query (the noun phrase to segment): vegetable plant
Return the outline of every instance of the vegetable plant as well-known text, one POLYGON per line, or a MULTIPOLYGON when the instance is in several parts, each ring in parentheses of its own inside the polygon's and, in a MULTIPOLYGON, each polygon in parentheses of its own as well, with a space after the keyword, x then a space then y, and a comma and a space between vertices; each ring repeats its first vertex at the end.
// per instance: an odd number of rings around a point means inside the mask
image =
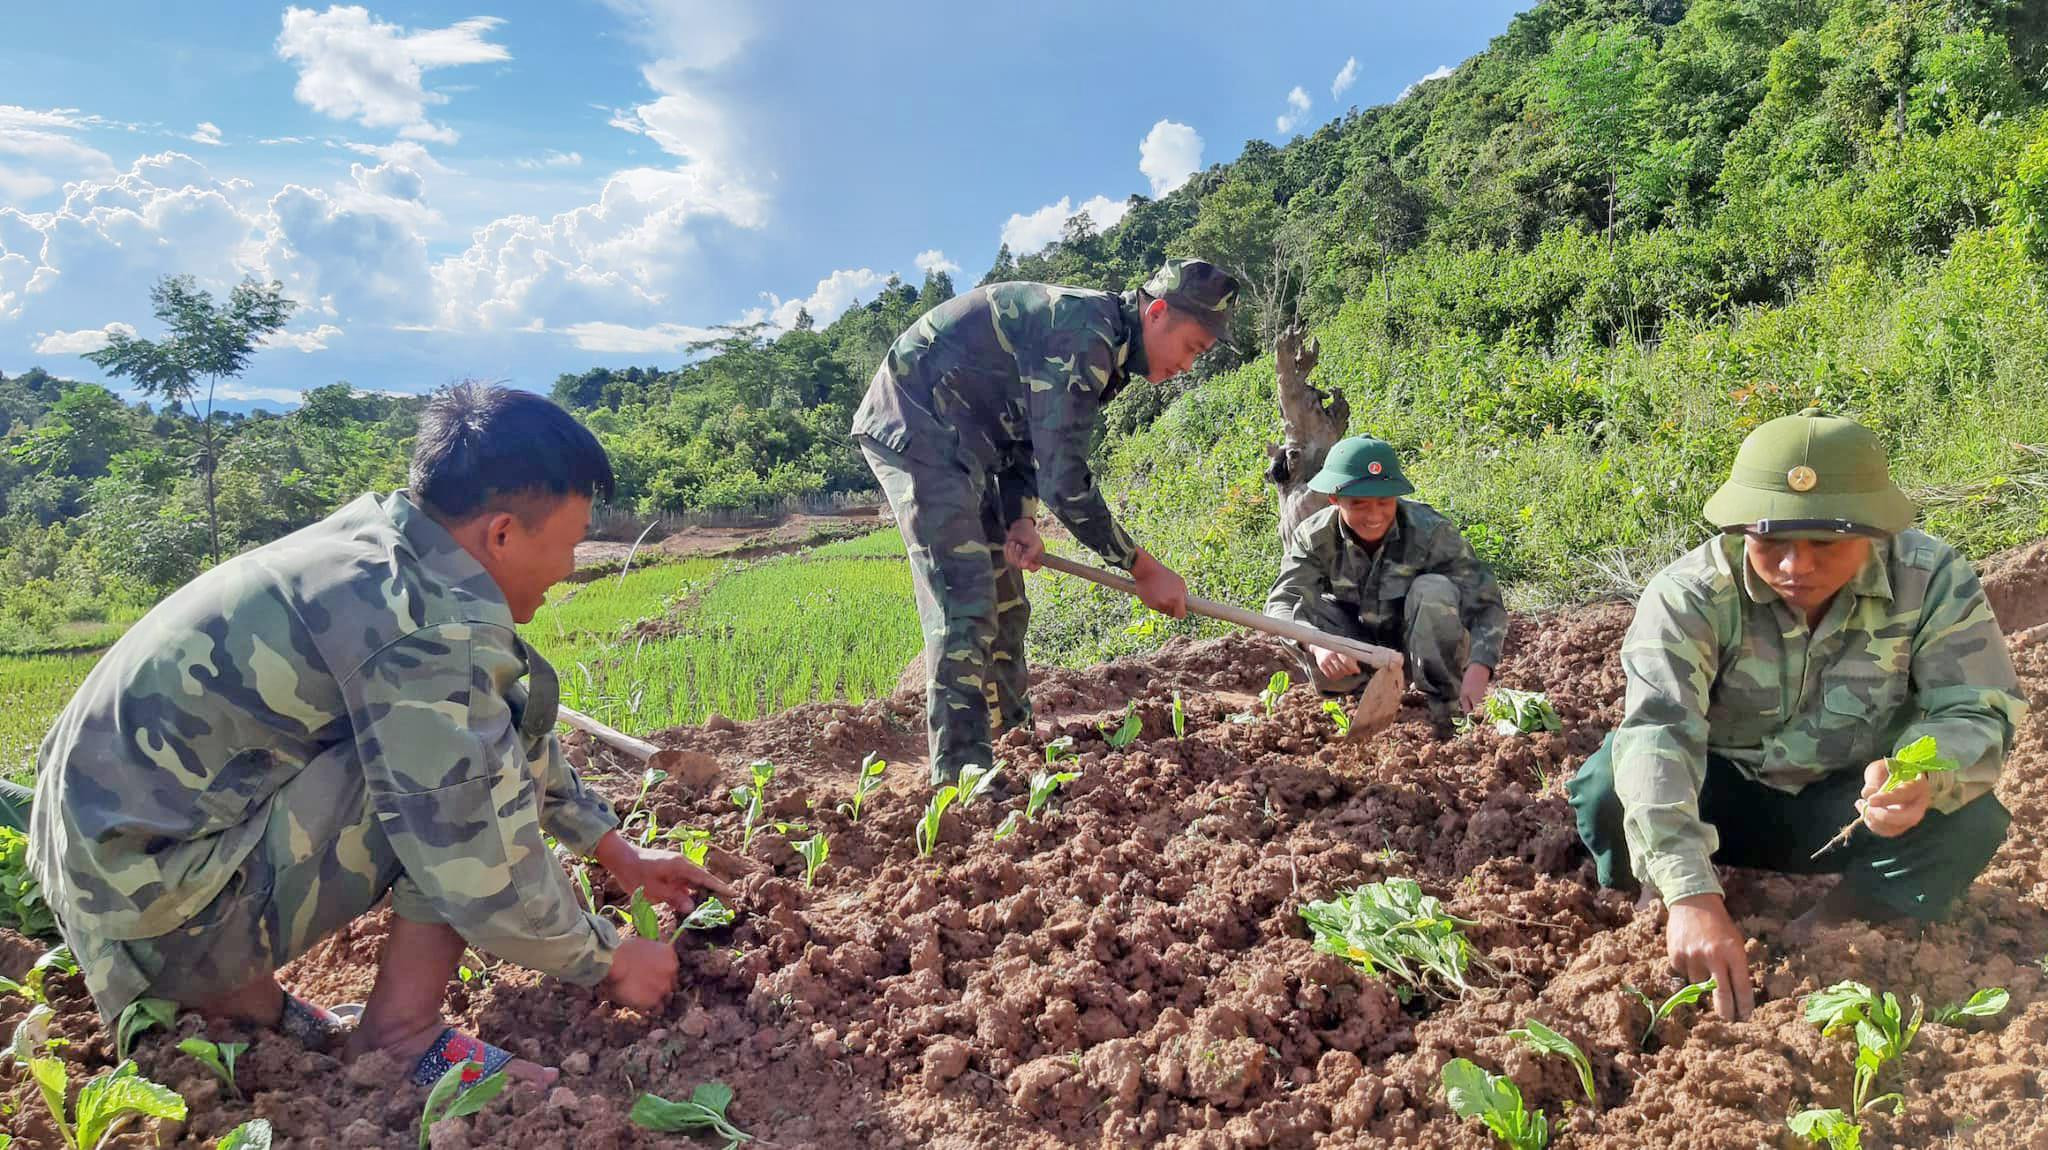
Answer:
POLYGON ((972 804, 990 789, 996 777, 1000 774, 1002 767, 997 765, 984 768, 976 765, 967 765, 961 769, 957 797, 959 802, 963 807, 972 804))
POLYGON ((1473 967, 1490 973, 1492 967, 1474 952, 1460 928, 1473 924, 1449 914, 1437 897, 1424 894, 1414 879, 1392 879, 1352 889, 1337 899, 1306 904, 1298 911, 1310 929, 1316 950, 1341 956, 1373 974, 1382 974, 1394 982, 1396 993, 1406 1002, 1417 990, 1448 998, 1473 988, 1466 975, 1473 967))
POLYGON ((52 973, 77 974, 79 967, 68 946, 60 945, 43 952, 19 982, 0 975, 0 994, 19 994, 35 1004, 46 1003, 45 982, 52 973))
POLYGON ((1872 1097, 1877 1078, 1885 1066, 1897 1059, 1911 1043, 1922 1023, 1923 1007, 1917 995, 1911 999, 1913 1010, 1908 1018, 1894 993, 1886 992, 1881 997, 1860 982, 1844 981, 1807 997, 1804 1014, 1808 1021, 1822 1026, 1824 1035, 1832 1036, 1845 1030, 1853 1031, 1857 1044, 1850 1116, 1860 1115, 1867 1107, 1886 1101, 1894 1102, 1895 1110, 1903 1109, 1903 1096, 1894 1093, 1872 1097))
POLYGON ((181 1041, 178 1046, 179 1050, 205 1064, 229 1089, 238 1101, 242 1096, 235 1078, 235 1063, 240 1054, 248 1048, 248 1043, 215 1043, 202 1037, 195 1036, 181 1041))
POLYGON ((175 1018, 177 1007, 175 1003, 165 999, 144 997, 136 1000, 123 1010, 116 1022, 116 1062, 126 1060, 135 1037, 155 1027, 170 1027, 175 1018))
POLYGON ((1988 1018, 2003 1013, 2009 1004, 2010 995, 2005 989, 1996 987, 1977 990, 1966 1002, 1947 1004, 1930 1012, 1929 1021, 1945 1025, 1957 1025, 1969 1018, 1988 1018))
POLYGON ((1597 1112, 1599 1105, 1591 1062, 1583 1050, 1568 1038, 1538 1020, 1526 1020, 1523 1028, 1509 1031, 1509 1037, 1516 1039, 1540 1054, 1562 1056, 1569 1060, 1576 1070, 1583 1090, 1591 1107, 1597 1112))
POLYGON ((1502 735, 1562 730, 1561 720, 1545 694, 1508 688, 1495 688, 1486 698, 1484 708, 1486 717, 1494 723, 1496 732, 1502 735))
POLYGON ((750 764, 750 783, 735 787, 730 795, 732 802, 743 810, 743 829, 742 852, 750 848, 752 839, 758 831, 764 808, 764 798, 765 786, 774 773, 774 765, 764 760, 760 760, 750 764))
POLYGON ((508 1083, 504 1070, 484 1076, 481 1062, 465 1060, 452 1064, 431 1089, 422 1109, 418 1147, 423 1150, 430 1146, 430 1130, 436 1124, 446 1119, 470 1116, 480 1112, 504 1090, 508 1083))
POLYGON ((1468 1059, 1456 1058, 1445 1065, 1441 1076, 1447 1099, 1453 1111, 1465 1119, 1478 1118, 1511 1150, 1542 1150, 1549 1145, 1549 1124, 1544 1112, 1527 1110, 1519 1088, 1508 1078, 1488 1073, 1468 1059))
MULTIPOLYGON (((1937 740, 1931 735, 1921 737, 1886 759, 1888 775, 1885 782, 1876 793, 1883 794, 1897 790, 1926 776, 1956 770, 1960 764, 1940 755, 1937 740)), ((1862 820, 1860 816, 1848 823, 1814 853, 1813 857, 1848 843, 1862 820)))
POLYGON ((1816 1146, 1827 1146, 1831 1150, 1861 1150, 1861 1127, 1838 1109, 1811 1109, 1792 1116, 1788 1121, 1788 1125, 1794 1134, 1806 1138, 1816 1146))
POLYGON ((725 1150, 731 1150, 751 1140, 751 1136, 733 1124, 726 1115, 735 1093, 722 1082, 713 1081, 696 1087, 687 1100, 673 1101, 645 1092, 637 1098, 629 1112, 629 1119, 641 1128, 660 1133, 686 1133, 707 1132, 726 1140, 725 1150))
POLYGON ((714 896, 707 896, 680 924, 680 930, 710 930, 730 925, 735 919, 735 912, 714 896))
POLYGON ((54 919, 43 900, 39 885, 29 872, 26 834, 6 827, 0 827, 0 926, 8 926, 27 936, 53 936, 57 934, 54 919))
POLYGON ((807 889, 813 888, 816 871, 827 861, 829 854, 829 842, 825 834, 819 833, 806 840, 793 844, 793 847, 805 862, 805 885, 807 889))
POLYGON ((993 840, 999 842, 1004 840, 1014 833, 1023 823, 1023 813, 1012 809, 992 833, 993 840))
POLYGON ((256 1118, 237 1126, 222 1137, 216 1145, 215 1150, 270 1150, 273 1134, 271 1123, 266 1119, 256 1118))
POLYGON ((864 803, 869 795, 880 786, 882 776, 888 764, 874 752, 869 752, 863 759, 853 795, 849 803, 841 803, 838 810, 849 815, 851 821, 858 823, 864 803))
POLYGON ((1030 790, 1024 816, 1034 822, 1056 791, 1062 786, 1079 778, 1080 772, 1049 772, 1041 770, 1033 775, 1030 781, 1030 790))
POLYGON ((646 799, 650 790, 668 777, 668 771, 648 767, 642 774, 640 786, 633 805, 621 825, 622 834, 630 835, 637 822, 640 826, 639 841, 642 846, 650 845, 658 830, 654 817, 645 807, 646 799))
POLYGON ((929 857, 938 839, 943 815, 959 795, 959 788, 954 785, 946 785, 934 791, 915 829, 914 839, 918 856, 929 857))
POLYGON ((627 908, 610 907, 609 911, 631 928, 638 937, 651 941, 659 941, 659 918, 654 906, 647 896, 643 887, 636 887, 627 908))
POLYGON ((1689 984, 1673 994, 1660 1005, 1646 993, 1632 986, 1627 987, 1651 1012, 1651 1018, 1640 1043, 1642 1049, 1647 1050, 1653 1037, 1656 1026, 1680 1007, 1695 1004, 1715 989, 1715 980, 1710 978, 1703 981, 1689 984))
POLYGON ((1181 695, 1177 691, 1172 695, 1171 716, 1171 727, 1176 738, 1184 738, 1186 729, 1186 715, 1181 695))
POLYGON ((138 1117, 183 1121, 187 1115, 186 1101, 172 1089, 139 1076, 133 1061, 123 1061, 118 1067, 94 1077, 81 1088, 77 1102, 75 1126, 67 1117, 68 1076, 62 1059, 45 1055, 30 1059, 30 1071, 61 1135, 72 1150, 97 1150, 138 1117))
POLYGON ((1336 728, 1340 737, 1348 737, 1351 729, 1351 717, 1340 703, 1334 700, 1328 700, 1323 703, 1322 710, 1330 719, 1336 728))
POLYGON ((686 859, 699 866, 705 866, 712 838, 711 831, 684 826, 676 826, 663 833, 663 840, 673 845, 686 859))
POLYGON ((1275 672, 1269 680, 1268 684, 1257 697, 1263 706, 1267 717, 1271 717, 1275 712, 1282 697, 1292 685, 1291 675, 1284 670, 1275 672))
POLYGON ((1135 713, 1135 701, 1128 704, 1123 721, 1117 729, 1112 732, 1104 723, 1100 728, 1104 735, 1107 745, 1112 749, 1124 749, 1134 742, 1142 730, 1142 719, 1135 713))

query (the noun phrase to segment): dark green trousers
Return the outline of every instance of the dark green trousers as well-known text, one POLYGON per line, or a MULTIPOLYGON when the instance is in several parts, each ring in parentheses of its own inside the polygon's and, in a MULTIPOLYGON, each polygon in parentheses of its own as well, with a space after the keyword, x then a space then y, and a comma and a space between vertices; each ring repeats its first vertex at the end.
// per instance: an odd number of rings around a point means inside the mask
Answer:
MULTIPOLYGON (((1715 827, 1720 840, 1714 863, 1800 874, 1841 874, 1849 891, 1904 916, 1926 921, 1942 918, 1991 859, 2005 836, 2011 816, 1989 793, 1948 815, 1930 810, 1918 826, 1897 838, 1884 838, 1860 828, 1849 841, 1816 859, 1810 856, 1857 815, 1864 773, 1845 768, 1792 795, 1748 779, 1732 762, 1710 755, 1698 806, 1703 820, 1715 827)), ((1614 789, 1610 737, 1566 785, 1581 838, 1594 856, 1602 886, 1631 890, 1637 887, 1623 833, 1623 810, 1614 789)))

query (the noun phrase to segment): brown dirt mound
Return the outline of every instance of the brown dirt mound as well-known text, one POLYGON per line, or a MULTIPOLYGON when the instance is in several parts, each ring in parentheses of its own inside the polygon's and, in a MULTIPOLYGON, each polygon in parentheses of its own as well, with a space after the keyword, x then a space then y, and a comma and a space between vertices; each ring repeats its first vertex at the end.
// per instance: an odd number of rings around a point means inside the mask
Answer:
MULTIPOLYGON (((1884 1085, 1904 1091, 1904 1114, 1870 1114, 1866 1147, 2048 1147, 2048 995, 2038 961, 2048 949, 2044 726, 2030 719, 2000 790, 2015 816, 2012 836, 1955 921, 1917 938, 1898 928, 1839 927, 1796 954, 1769 942, 1827 881, 1733 874, 1729 899, 1750 934, 1762 1000, 1753 1021, 1728 1025, 1690 1008, 1661 1024, 1647 1053, 1636 1047, 1649 1015, 1626 989, 1673 990, 1657 916, 1595 886, 1560 786, 1618 716, 1622 682, 1614 654, 1629 612, 1610 606, 1516 620, 1502 682, 1550 692, 1563 732, 1507 739, 1484 730, 1436 742, 1417 708, 1371 743, 1339 744, 1311 694, 1297 687, 1273 716, 1238 722, 1280 656, 1266 641, 1233 637, 1037 679, 1040 730, 1007 736, 999 752, 1013 778, 1030 774, 1048 738, 1073 735, 1082 773, 1041 818, 994 842, 1003 811, 991 802, 951 815, 931 858, 914 854, 923 719, 914 693, 862 706, 806 706, 751 725, 718 722, 657 737, 720 762, 716 784, 663 783, 652 800, 661 823, 713 828, 726 851, 738 853, 741 815, 724 794, 755 757, 777 762, 770 812, 830 834, 831 858, 808 891, 789 835, 763 830, 743 857, 737 925, 683 942, 684 989, 653 1018, 598 1002, 590 992, 500 967, 485 983, 451 987, 451 1014, 496 1040, 565 1066, 559 1090, 522 1093, 435 1136, 438 1146, 656 1146, 624 1116, 642 1089, 677 1098, 711 1078, 734 1086, 736 1121, 778 1147, 1484 1147, 1489 1136, 1447 1113, 1437 1072, 1458 1055, 1511 1075, 1558 1126, 1557 1147, 1790 1147, 1785 1115, 1810 1105, 1843 1105, 1850 1075, 1846 1040, 1824 1039, 1800 1018, 1799 996, 1846 977, 1945 1003, 1987 984, 2012 991, 2006 1016, 1962 1029, 1931 1025, 1884 1085), (1445 898, 1501 975, 1461 1001, 1402 1000, 1382 982, 1310 946, 1297 909, 1359 882, 1404 874, 1445 898), (1591 1054, 1604 1109, 1580 1107, 1570 1069, 1513 1048, 1504 1031, 1540 1017, 1591 1054), (835 810, 869 749, 899 762, 857 826, 835 810), (1113 751, 1098 727, 1134 701, 1145 728, 1135 745, 1113 751), (1171 734, 1173 693, 1185 701, 1186 737, 1171 734)), ((270 1036, 252 1036, 243 1103, 224 1097, 199 1067, 157 1036, 138 1043, 142 1070, 185 1091, 194 1115, 172 1144, 202 1145, 250 1114, 269 1116, 294 1147, 407 1146, 415 1137, 419 1092, 389 1087, 386 1066, 343 1067, 270 1036)), ((326 943, 289 973, 297 990, 331 1000, 361 998, 382 934, 375 916, 326 943)), ((111 1055, 75 978, 54 980, 68 1060, 99 1069, 111 1055)), ((17 1082, 8 1097, 27 1145, 53 1145, 31 1088, 17 1082)), ((2048 647, 2018 655, 2030 697, 2048 702, 2048 647)))

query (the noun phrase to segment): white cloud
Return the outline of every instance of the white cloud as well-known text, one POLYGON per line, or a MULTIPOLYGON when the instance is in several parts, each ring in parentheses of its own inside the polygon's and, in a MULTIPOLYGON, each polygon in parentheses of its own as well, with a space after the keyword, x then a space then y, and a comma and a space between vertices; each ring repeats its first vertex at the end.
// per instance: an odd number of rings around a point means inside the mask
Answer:
POLYGON ((689 344, 717 338, 719 333, 710 329, 670 323, 662 323, 642 328, 606 322, 594 321, 569 325, 559 330, 571 337, 576 347, 587 351, 624 354, 679 353, 689 344))
POLYGON ((118 333, 133 338, 137 333, 134 326, 114 321, 101 328, 39 333, 40 338, 33 347, 37 355, 82 355, 100 350, 108 344, 111 336, 118 333))
POLYGON ((1064 196, 1059 200, 1028 214, 1012 214, 1002 227, 1001 242, 1010 245, 1013 255, 1021 256, 1037 252, 1062 236, 1067 220, 1086 212, 1097 233, 1106 230, 1121 220, 1128 209, 1128 201, 1115 201, 1103 196, 1096 196, 1077 206, 1064 196))
POLYGON ((1139 169, 1149 180, 1154 197, 1162 196, 1178 188, 1195 172, 1201 169, 1204 140, 1191 126, 1161 118, 1139 143, 1140 158, 1139 169))
POLYGON ((540 156, 521 158, 516 161, 517 166, 531 170, 550 168, 560 168, 577 167, 584 163, 580 153, 573 151, 565 152, 549 149, 540 156))
POLYGON ((932 249, 920 253, 914 258, 913 265, 926 274, 941 272, 948 275, 954 275, 961 271, 961 266, 946 257, 942 250, 932 249))
POLYGON ((312 331, 275 333, 263 341, 265 346, 285 348, 291 348, 303 353, 310 353, 325 350, 329 340, 343 334, 343 330, 336 326, 323 323, 312 331))
POLYGON ((1289 111, 1276 118, 1276 130, 1282 134, 1291 133, 1313 105, 1311 99, 1302 87, 1297 85, 1288 93, 1287 100, 1289 111))
POLYGON ((510 59, 507 49, 484 38, 503 21, 493 17, 468 18, 446 28, 410 31, 401 26, 376 20, 364 7, 336 5, 323 12, 294 7, 286 8, 276 46, 279 56, 298 65, 299 77, 294 93, 299 101, 330 118, 355 121, 368 128, 394 128, 405 138, 454 143, 456 132, 426 119, 427 106, 446 102, 446 95, 425 88, 427 70, 510 59))
POLYGON ((1331 94, 1333 100, 1339 97, 1355 83, 1358 73, 1358 62, 1355 56, 1348 58, 1345 64, 1332 81, 1331 94))
POLYGON ((763 293, 768 306, 751 310, 740 319, 742 323, 767 322, 778 332, 793 329, 800 311, 808 312, 818 328, 822 328, 834 321, 861 298, 873 298, 888 281, 890 276, 864 268, 836 270, 818 282, 810 295, 799 299, 784 300, 770 293, 763 293))
POLYGON ((195 131, 186 137, 189 141, 211 146, 223 146, 223 141, 220 130, 216 125, 210 122, 202 121, 196 127, 195 131))
POLYGON ((282 136, 280 137, 269 137, 258 139, 257 144, 265 146, 291 145, 311 142, 309 137, 291 136, 282 136))
POLYGON ((100 117, 83 114, 76 109, 32 109, 16 105, 0 105, 0 201, 24 202, 57 191, 67 179, 110 176, 116 170, 108 155, 77 140, 74 134, 90 128, 116 126, 100 117))
POLYGON ((1413 93, 1422 84, 1447 77, 1453 74, 1453 69, 1448 65, 1442 65, 1403 89, 1396 98, 1397 102, 1406 98, 1413 93))

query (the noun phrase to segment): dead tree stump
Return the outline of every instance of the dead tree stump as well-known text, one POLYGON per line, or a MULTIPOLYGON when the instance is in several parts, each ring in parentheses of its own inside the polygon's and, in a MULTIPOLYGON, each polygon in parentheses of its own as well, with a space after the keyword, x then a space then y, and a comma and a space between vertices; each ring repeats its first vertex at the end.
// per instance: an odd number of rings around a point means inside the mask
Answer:
POLYGON ((1279 529, 1283 548, 1299 523, 1326 504, 1326 497, 1310 491, 1306 484, 1319 471, 1330 448, 1347 434, 1349 414, 1348 403, 1341 394, 1326 393, 1308 381, 1318 359, 1319 349, 1314 338, 1306 338, 1298 325, 1290 325, 1275 340, 1276 370, 1276 398, 1284 423, 1284 441, 1266 446, 1270 461, 1266 476, 1277 485, 1279 497, 1279 529))

